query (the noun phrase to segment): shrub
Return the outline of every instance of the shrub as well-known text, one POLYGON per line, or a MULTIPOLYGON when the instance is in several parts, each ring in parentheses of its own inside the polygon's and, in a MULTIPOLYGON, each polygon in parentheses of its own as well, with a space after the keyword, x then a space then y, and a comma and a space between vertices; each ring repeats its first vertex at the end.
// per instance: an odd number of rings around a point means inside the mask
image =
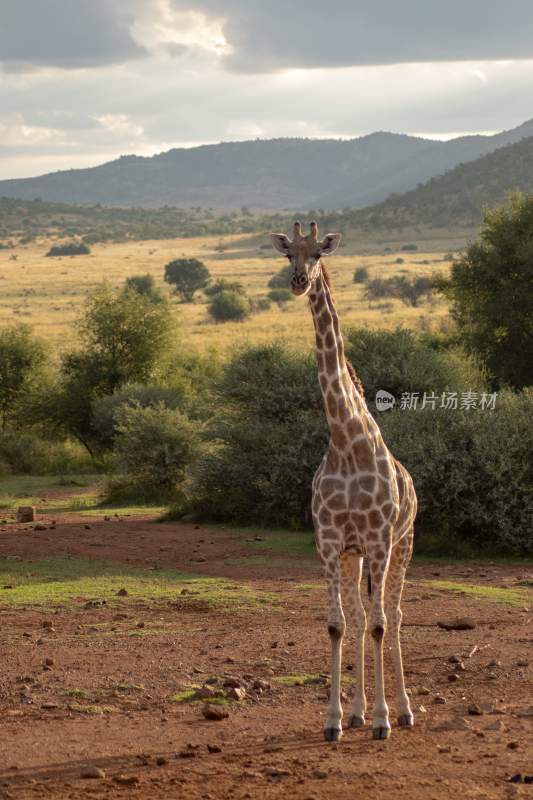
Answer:
POLYGON ((183 258, 170 261, 165 267, 164 279, 168 283, 174 286, 175 293, 182 297, 183 302, 192 302, 194 297, 195 292, 206 287, 210 280, 210 273, 206 266, 200 260, 193 258, 183 258))
POLYGON ((375 278, 367 283, 365 295, 368 300, 380 299, 386 297, 394 296, 394 292, 389 279, 375 278))
POLYGON ((225 290, 239 292, 237 293, 245 295, 245 290, 242 284, 238 282, 227 281, 226 279, 219 279, 204 289, 204 293, 208 296, 213 296, 220 292, 225 290))
POLYGON ((214 296, 208 307, 209 312, 213 319, 218 322, 233 321, 243 321, 250 312, 250 304, 247 298, 235 291, 222 290, 214 296))
POLYGON ((368 281, 369 275, 368 269, 364 266, 360 266, 354 271, 353 280, 354 283, 365 283, 368 281))
POLYGON ((94 400, 92 404, 92 423, 93 427, 102 447, 112 449, 117 433, 117 425, 125 408, 137 408, 160 407, 185 411, 187 404, 187 394, 184 386, 165 386, 150 384, 130 384, 122 387, 112 394, 103 396, 94 400))
POLYGON ((481 390, 486 387, 486 379, 475 359, 457 348, 439 350, 408 329, 398 328, 392 331, 361 328, 348 328, 345 337, 347 355, 353 363, 365 389, 367 400, 372 406, 377 390, 384 389, 399 399, 403 392, 417 393, 431 392, 481 390))
POLYGON ((281 268, 268 282, 268 287, 273 289, 280 288, 288 288, 292 274, 293 270, 292 266, 290 264, 281 268))
POLYGON ((417 251, 418 250, 418 246, 416 244, 410 243, 409 244, 405 244, 401 246, 401 250, 405 252, 413 251, 417 251))
POLYGON ((384 413, 378 417, 387 442, 394 453, 412 473, 419 501, 419 512, 417 520, 418 549, 448 554, 467 555, 477 551, 510 553, 520 555, 533 554, 533 466, 530 456, 533 446, 533 430, 530 422, 533 411, 533 391, 527 390, 517 396, 507 391, 498 396, 495 410, 450 411, 442 409, 418 411, 394 411, 384 413))
POLYGON ((287 302, 294 300, 294 296, 289 289, 281 288, 277 288, 275 289, 271 289, 268 294, 268 298, 272 301, 277 303, 281 305, 287 302))
POLYGON ((114 460, 119 479, 112 482, 107 495, 108 499, 116 499, 122 491, 122 498, 162 501, 172 500, 178 494, 195 452, 197 443, 195 427, 180 411, 160 405, 142 408, 125 406, 117 414, 114 460))
POLYGON ((67 440, 50 440, 36 432, 5 429, 0 432, 0 474, 29 474, 34 475, 57 474, 73 474, 83 472, 94 471, 94 465, 90 460, 88 455, 78 443, 67 440))
POLYGON ((227 364, 218 387, 218 412, 207 433, 209 445, 198 465, 195 486, 195 508, 200 515, 216 519, 249 524, 265 524, 294 527, 310 526, 311 481, 327 444, 327 430, 323 413, 314 356, 303 356, 277 344, 245 348, 227 364))
POLYGON ((71 242, 66 244, 52 246, 46 254, 47 257, 68 256, 89 255, 91 251, 88 245, 84 242, 71 242))
POLYGON ((388 280, 392 281, 391 286, 393 295, 409 306, 417 307, 420 300, 424 295, 429 300, 433 286, 431 279, 425 276, 421 276, 413 278, 409 278, 402 276, 388 280))
POLYGON ((127 278, 125 282, 125 289, 134 291, 153 302, 157 303, 162 302, 162 296, 159 290, 156 286, 153 276, 149 274, 142 275, 134 275, 127 278))

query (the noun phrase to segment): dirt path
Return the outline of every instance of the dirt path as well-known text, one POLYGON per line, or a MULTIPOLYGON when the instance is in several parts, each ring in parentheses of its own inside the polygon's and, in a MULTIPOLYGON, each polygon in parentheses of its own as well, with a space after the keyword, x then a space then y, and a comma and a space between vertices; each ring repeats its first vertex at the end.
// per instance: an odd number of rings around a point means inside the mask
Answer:
MULTIPOLYGON (((532 669, 533 615, 527 606, 496 603, 434 586, 431 581, 452 581, 486 587, 517 587, 530 570, 492 565, 477 569, 467 565, 417 564, 410 570, 404 605, 404 647, 407 683, 411 690, 417 725, 411 732, 396 729, 388 742, 372 742, 370 730, 347 731, 339 744, 325 744, 320 733, 324 718, 329 645, 326 632, 324 594, 316 564, 304 556, 282 556, 257 547, 256 535, 178 524, 157 524, 147 518, 95 520, 70 515, 59 517, 54 530, 34 531, 27 526, 11 526, 0 534, 0 558, 8 557, 32 572, 32 562, 55 555, 105 560, 153 571, 172 569, 241 582, 254 592, 267 593, 273 603, 232 608, 223 603, 210 608, 187 597, 149 602, 126 597, 96 607, 81 596, 56 608, 0 605, 2 666, 0 673, 0 798, 162 798, 187 796, 188 800, 236 798, 372 798, 391 791, 398 798, 491 798, 529 796, 533 786, 506 782, 514 773, 533 774, 532 716, 524 716, 533 700, 532 669), (202 703, 174 702, 174 694, 216 678, 215 692, 229 675, 246 687, 246 699, 223 706, 230 716, 218 722, 203 718, 202 703), (472 630, 444 631, 436 621, 461 616, 476 622, 472 630), (88 779, 80 777, 88 767, 102 769, 103 777, 88 779), (265 682, 262 692, 252 687, 258 678, 265 682), (457 654, 465 668, 448 660, 457 654), (467 713, 476 704, 480 714, 467 713)), ((352 641, 348 636, 344 660, 348 695, 352 641)), ((371 658, 366 659, 371 709, 371 658)))

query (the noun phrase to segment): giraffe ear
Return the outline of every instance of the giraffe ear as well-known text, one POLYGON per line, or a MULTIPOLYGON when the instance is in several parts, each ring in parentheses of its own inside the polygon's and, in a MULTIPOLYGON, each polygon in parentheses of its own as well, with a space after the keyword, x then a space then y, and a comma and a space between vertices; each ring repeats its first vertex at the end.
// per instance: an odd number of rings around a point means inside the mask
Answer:
POLYGON ((290 242, 287 236, 283 234, 271 233, 270 236, 273 247, 278 251, 284 255, 289 255, 289 246, 290 242))
POLYGON ((335 234, 327 234, 320 244, 320 249, 321 255, 330 255, 334 253, 337 249, 339 245, 341 237, 340 232, 335 234))

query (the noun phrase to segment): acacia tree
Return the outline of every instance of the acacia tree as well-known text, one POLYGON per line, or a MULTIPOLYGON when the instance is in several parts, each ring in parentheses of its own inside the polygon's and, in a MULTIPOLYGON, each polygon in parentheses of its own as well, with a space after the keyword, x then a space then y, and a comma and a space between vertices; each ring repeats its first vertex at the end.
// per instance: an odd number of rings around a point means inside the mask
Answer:
POLYGON ((177 259, 170 262, 166 265, 164 278, 166 282, 174 286, 175 293, 182 297, 183 302, 192 302, 194 297, 195 292, 207 286, 210 280, 210 273, 206 266, 200 260, 193 258, 188 259, 177 259))
POLYGON ((451 301, 451 311, 465 345, 483 359, 498 384, 508 384, 517 390, 533 383, 533 197, 516 194, 512 197, 507 205, 486 212, 479 239, 468 247, 464 255, 452 264, 450 280, 441 280, 439 286, 451 301))

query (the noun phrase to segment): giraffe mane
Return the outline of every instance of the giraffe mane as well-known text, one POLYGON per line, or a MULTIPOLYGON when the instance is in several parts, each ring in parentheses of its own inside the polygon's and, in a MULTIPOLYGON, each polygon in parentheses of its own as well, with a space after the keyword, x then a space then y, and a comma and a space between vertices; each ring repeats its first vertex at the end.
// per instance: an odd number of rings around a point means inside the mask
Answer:
MULTIPOLYGON (((363 398, 365 397, 364 387, 351 362, 348 358, 345 357, 345 364, 350 377, 356 389, 363 398)), ((330 293, 332 288, 331 277, 330 273, 323 261, 321 261, 322 270, 321 270, 323 279, 330 293)))

